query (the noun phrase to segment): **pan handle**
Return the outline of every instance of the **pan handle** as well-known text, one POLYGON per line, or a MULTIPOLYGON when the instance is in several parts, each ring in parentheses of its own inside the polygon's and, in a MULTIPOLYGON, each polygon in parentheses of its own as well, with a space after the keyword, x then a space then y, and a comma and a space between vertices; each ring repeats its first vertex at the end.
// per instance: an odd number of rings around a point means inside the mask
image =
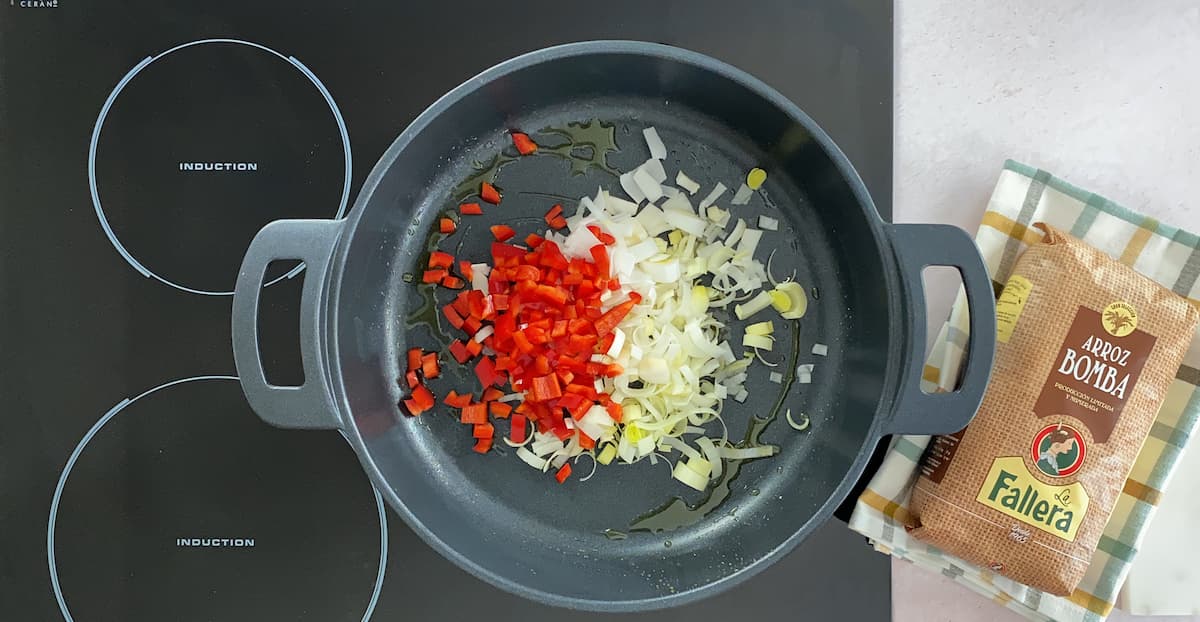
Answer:
POLYGON ((232 306, 232 339, 236 367, 243 391, 252 409, 267 423, 282 428, 337 429, 342 427, 325 381, 324 356, 320 346, 320 297, 325 281, 332 252, 342 230, 342 220, 279 220, 268 224, 255 236, 246 253, 237 279, 232 306), (258 326, 259 299, 267 266, 275 260, 302 260, 306 270, 300 302, 300 349, 305 381, 300 386, 277 386, 267 382, 260 357, 258 326))
POLYGON ((994 295, 990 277, 974 241, 964 230, 950 225, 924 224, 890 225, 889 232, 898 261, 905 290, 909 339, 909 352, 899 393, 890 420, 886 422, 884 432, 891 434, 944 434, 959 431, 967 425, 977 411, 990 377, 996 337, 994 295), (926 311, 922 272, 927 266, 949 266, 959 269, 969 307, 969 334, 961 385, 954 392, 927 394, 920 389, 925 360, 922 355, 926 341, 926 311))

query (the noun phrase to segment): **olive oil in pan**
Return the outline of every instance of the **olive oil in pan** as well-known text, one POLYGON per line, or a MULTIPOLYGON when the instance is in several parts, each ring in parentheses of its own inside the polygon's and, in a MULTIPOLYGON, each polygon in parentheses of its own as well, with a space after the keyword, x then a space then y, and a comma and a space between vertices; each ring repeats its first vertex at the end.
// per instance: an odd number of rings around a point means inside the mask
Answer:
MULTIPOLYGON (((539 146, 538 151, 530 156, 510 155, 507 149, 498 153, 486 162, 476 162, 474 166, 475 171, 454 188, 451 194, 451 201, 456 204, 471 196, 476 195, 482 182, 495 183, 501 168, 523 157, 557 157, 569 161, 572 175, 583 175, 590 167, 602 170, 616 177, 621 173, 607 164, 607 155, 619 151, 615 136, 615 126, 595 119, 584 122, 570 122, 565 125, 542 128, 535 136, 539 146), (545 136, 560 137, 564 142, 558 143, 547 140, 545 136)), ((573 201, 579 197, 567 198, 573 201)))
MULTIPOLYGON (((654 533, 679 529, 697 523, 720 507, 731 496, 731 485, 740 473, 740 469, 745 463, 762 458, 743 460, 727 460, 721 477, 708 490, 707 496, 696 505, 689 505, 680 497, 675 497, 633 521, 629 527, 630 531, 654 533)), ((791 320, 792 343, 785 378, 777 401, 765 418, 753 417, 743 441, 735 446, 741 448, 761 446, 761 434, 776 419, 794 382, 800 343, 800 320, 791 320)))

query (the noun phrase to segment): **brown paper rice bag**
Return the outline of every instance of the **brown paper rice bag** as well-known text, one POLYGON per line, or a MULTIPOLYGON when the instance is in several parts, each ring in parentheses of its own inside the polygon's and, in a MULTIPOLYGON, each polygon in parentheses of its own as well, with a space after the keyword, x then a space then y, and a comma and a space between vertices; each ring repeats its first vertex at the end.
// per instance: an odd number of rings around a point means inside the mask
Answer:
POLYGON ((1079 240, 1041 223, 1046 236, 1021 256, 997 303, 997 350, 991 381, 977 416, 963 432, 933 439, 921 461, 921 474, 913 490, 911 508, 920 525, 912 534, 939 549, 1043 591, 1063 596, 1072 592, 1083 576, 1114 505, 1195 332, 1200 314, 1183 298, 1079 240))

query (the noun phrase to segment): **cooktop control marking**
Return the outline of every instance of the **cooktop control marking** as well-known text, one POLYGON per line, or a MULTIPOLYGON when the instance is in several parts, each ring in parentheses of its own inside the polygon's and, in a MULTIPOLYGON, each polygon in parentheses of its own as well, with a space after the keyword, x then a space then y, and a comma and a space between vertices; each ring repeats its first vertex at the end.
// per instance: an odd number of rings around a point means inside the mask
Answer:
MULTIPOLYGON (((55 547, 55 533, 59 507, 68 478, 87 445, 109 421, 127 407, 141 399, 164 389, 185 383, 208 381, 240 381, 236 376, 210 375, 179 379, 152 388, 131 399, 123 399, 101 417, 88 431, 73 450, 61 472, 52 498, 47 529, 47 560, 53 591, 65 622, 74 622, 60 585, 55 547)), ((380 532, 380 553, 377 573, 371 596, 361 621, 367 622, 371 619, 377 604, 384 580, 388 557, 388 527, 386 510, 381 496, 372 482, 372 490, 377 508, 380 532)), ((177 538, 176 545, 180 547, 227 548, 255 548, 255 538, 177 538)), ((342 433, 343 438, 349 443, 348 438, 342 433)))
MULTIPOLYGON (((221 38, 197 40, 178 45, 154 56, 148 56, 136 65, 119 81, 102 106, 91 136, 88 155, 88 175, 91 197, 98 218, 107 237, 122 258, 143 276, 155 279, 167 285, 189 293, 213 296, 233 296, 233 291, 217 291, 194 288, 175 282, 152 271, 131 254, 119 240, 112 228, 103 209, 97 185, 96 160, 99 140, 104 123, 116 99, 133 78, 153 62, 185 48, 209 44, 231 44, 245 46, 267 52, 292 65, 312 83, 324 98, 334 116, 341 138, 344 155, 344 180, 339 206, 334 218, 342 218, 347 210, 352 173, 352 159, 348 131, 342 114, 329 91, 313 72, 297 59, 260 44, 242 40, 221 38)), ((214 166, 221 166, 221 170, 246 171, 257 170, 259 163, 241 162, 179 162, 179 170, 198 170, 215 171, 214 166), (186 166, 201 165, 196 169, 185 169, 186 166), (232 165, 234 169, 224 169, 232 165)), ((286 278, 292 278, 305 268, 301 263, 287 273, 267 283, 268 286, 286 278)))

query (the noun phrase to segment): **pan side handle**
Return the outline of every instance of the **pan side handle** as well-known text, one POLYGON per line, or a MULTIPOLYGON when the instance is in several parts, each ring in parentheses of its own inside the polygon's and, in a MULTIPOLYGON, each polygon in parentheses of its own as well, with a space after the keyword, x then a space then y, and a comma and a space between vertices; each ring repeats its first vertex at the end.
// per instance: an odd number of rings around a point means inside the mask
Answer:
POLYGON ((890 419, 885 424, 884 432, 891 434, 945 434, 959 431, 969 423, 980 405, 990 377, 995 347, 995 302, 991 280, 979 251, 969 235, 956 226, 932 224, 901 224, 889 226, 889 232, 899 264, 901 279, 904 285, 905 311, 903 320, 908 331, 907 351, 900 388, 890 419), (969 308, 969 336, 965 349, 965 362, 959 388, 951 392, 926 394, 921 388, 926 338, 926 311, 922 271, 929 266, 949 266, 959 269, 969 308))
POLYGON ((313 429, 338 429, 342 426, 327 385, 323 351, 321 345, 321 294, 325 284, 332 252, 342 230, 342 220, 279 220, 268 224, 255 236, 247 251, 237 279, 232 306, 232 333, 235 362, 243 391, 252 409, 266 422, 277 427, 313 429), (300 386, 277 386, 267 382, 260 355, 258 325, 259 300, 268 264, 277 260, 302 260, 306 270, 300 304, 300 349, 305 381, 300 386))

